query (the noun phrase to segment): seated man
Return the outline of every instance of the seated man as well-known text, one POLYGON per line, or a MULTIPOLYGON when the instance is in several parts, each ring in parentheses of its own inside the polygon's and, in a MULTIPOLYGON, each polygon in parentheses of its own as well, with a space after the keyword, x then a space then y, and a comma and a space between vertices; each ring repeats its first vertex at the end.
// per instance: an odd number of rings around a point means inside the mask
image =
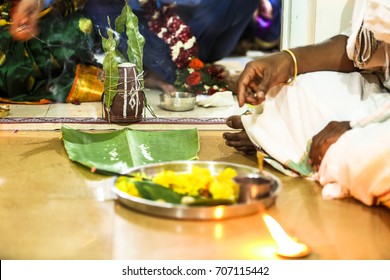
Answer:
POLYGON ((248 154, 263 150, 269 155, 269 162, 284 172, 292 171, 303 176, 312 176, 323 185, 323 197, 339 197, 352 196, 367 205, 385 205, 390 208, 390 101, 389 62, 390 38, 389 34, 390 4, 384 0, 360 0, 355 2, 355 7, 351 32, 338 35, 320 44, 287 50, 261 58, 248 64, 242 74, 238 82, 239 105, 243 106, 245 102, 258 105, 252 115, 236 116, 228 119, 228 125, 243 131, 236 133, 224 133, 226 144, 248 154))

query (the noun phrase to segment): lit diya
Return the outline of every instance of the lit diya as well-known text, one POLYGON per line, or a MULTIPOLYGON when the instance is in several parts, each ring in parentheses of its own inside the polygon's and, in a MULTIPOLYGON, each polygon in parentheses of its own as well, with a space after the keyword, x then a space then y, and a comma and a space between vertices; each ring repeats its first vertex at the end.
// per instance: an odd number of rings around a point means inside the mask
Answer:
POLYGON ((298 258, 307 256, 310 254, 310 250, 306 244, 300 243, 296 241, 287 234, 280 225, 274 218, 267 214, 263 214, 262 217, 278 247, 278 250, 275 252, 280 256, 290 258, 298 258))

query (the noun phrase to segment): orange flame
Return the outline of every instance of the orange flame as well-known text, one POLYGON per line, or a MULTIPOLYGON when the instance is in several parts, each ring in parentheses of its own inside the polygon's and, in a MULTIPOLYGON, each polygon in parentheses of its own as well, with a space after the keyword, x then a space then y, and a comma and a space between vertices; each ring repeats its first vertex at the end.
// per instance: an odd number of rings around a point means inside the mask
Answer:
POLYGON ((215 218, 217 219, 221 219, 224 215, 224 207, 222 206, 217 206, 214 211, 214 213, 213 213, 215 218))
POLYGON ((267 214, 263 214, 262 217, 278 247, 277 254, 284 257, 288 257, 293 258, 306 256, 310 254, 309 248, 305 244, 297 242, 288 235, 274 218, 267 214))

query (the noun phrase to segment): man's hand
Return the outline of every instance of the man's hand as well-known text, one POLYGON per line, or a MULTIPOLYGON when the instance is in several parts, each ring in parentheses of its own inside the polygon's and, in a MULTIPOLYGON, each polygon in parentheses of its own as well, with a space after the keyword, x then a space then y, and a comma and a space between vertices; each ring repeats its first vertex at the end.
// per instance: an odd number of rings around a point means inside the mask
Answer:
POLYGON ((42 1, 32 0, 21 0, 15 8, 12 17, 12 23, 9 31, 11 35, 15 40, 22 41, 26 41, 31 39, 38 34, 38 26, 39 14, 41 10, 42 6, 42 1))
POLYGON ((292 75, 293 67, 293 61, 290 56, 290 55, 285 52, 279 52, 262 57, 248 63, 239 78, 237 85, 237 90, 239 106, 242 107, 246 103, 257 105, 263 102, 266 94, 270 88, 276 85, 285 83, 292 75))
POLYGON ((350 122, 348 121, 339 122, 335 121, 331 121, 325 128, 312 138, 312 143, 309 154, 309 158, 315 170, 318 171, 319 167, 324 156, 329 147, 339 139, 339 137, 347 131, 351 129, 350 122))

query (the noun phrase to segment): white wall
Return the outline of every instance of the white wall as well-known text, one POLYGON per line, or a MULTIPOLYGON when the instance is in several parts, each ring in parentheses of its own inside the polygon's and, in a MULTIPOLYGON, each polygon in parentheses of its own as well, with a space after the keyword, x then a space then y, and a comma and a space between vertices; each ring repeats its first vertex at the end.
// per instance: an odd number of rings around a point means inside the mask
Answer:
POLYGON ((339 33, 347 28, 348 28, 351 19, 354 0, 283 0, 281 45, 281 49, 290 48, 319 42, 339 33))

